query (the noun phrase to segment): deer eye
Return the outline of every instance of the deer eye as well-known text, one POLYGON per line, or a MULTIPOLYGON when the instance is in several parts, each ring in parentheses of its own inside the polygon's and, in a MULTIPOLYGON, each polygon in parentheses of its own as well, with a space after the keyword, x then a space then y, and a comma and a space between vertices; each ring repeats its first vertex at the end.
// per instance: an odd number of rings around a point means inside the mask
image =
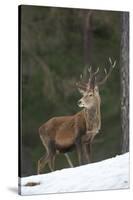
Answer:
POLYGON ((90 94, 89 94, 90 97, 94 95, 90 94))

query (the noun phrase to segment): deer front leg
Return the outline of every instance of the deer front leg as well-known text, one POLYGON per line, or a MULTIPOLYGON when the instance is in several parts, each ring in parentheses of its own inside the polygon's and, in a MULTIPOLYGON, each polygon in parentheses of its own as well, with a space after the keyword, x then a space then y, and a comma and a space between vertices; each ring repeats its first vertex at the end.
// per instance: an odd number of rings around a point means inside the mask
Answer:
POLYGON ((80 139, 78 139, 76 143, 76 148, 78 157, 79 165, 82 165, 83 163, 83 155, 82 148, 82 144, 80 139))
POLYGON ((87 164, 91 162, 91 144, 90 143, 86 144, 85 143, 81 146, 83 146, 83 154, 84 164, 87 164))
POLYGON ((87 133, 86 134, 82 136, 82 141, 83 145, 82 143, 83 149, 84 163, 86 164, 91 162, 91 150, 92 142, 94 138, 95 134, 91 131, 87 131, 87 133))
POLYGON ((74 166, 68 154, 66 153, 64 154, 70 167, 73 168, 74 166))

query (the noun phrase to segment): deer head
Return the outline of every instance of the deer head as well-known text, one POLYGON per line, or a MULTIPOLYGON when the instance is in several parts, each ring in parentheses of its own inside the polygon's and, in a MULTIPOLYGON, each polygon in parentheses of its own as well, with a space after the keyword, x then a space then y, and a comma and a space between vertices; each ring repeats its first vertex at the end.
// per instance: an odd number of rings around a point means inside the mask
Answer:
POLYGON ((87 83, 81 82, 77 83, 77 86, 80 92, 83 96, 78 102, 78 106, 81 107, 88 108, 88 109, 96 105, 98 101, 100 103, 99 86, 105 83, 109 77, 112 71, 116 64, 116 61, 112 62, 111 58, 109 58, 110 67, 108 71, 108 73, 105 67, 104 70, 105 75, 102 79, 98 81, 97 78, 97 76, 99 72, 99 66, 96 71, 92 73, 92 71, 91 67, 88 69, 89 73, 89 79, 87 83))

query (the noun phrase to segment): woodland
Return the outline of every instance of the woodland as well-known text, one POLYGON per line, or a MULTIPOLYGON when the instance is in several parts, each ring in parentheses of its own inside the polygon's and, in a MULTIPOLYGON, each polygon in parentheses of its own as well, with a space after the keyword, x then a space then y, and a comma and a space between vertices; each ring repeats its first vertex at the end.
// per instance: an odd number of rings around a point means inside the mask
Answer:
MULTIPOLYGON (((122 34, 124 30, 122 22, 124 14, 118 11, 110 11, 64 8, 50 7, 30 6, 22 5, 19 9, 20 62, 20 86, 21 96, 20 101, 21 125, 20 142, 21 140, 20 159, 21 163, 20 172, 21 176, 27 176, 36 174, 38 159, 45 154, 45 149, 39 137, 38 128, 49 119, 55 116, 73 115, 82 109, 78 107, 77 103, 81 96, 76 86, 76 82, 80 80, 80 74, 83 74, 83 79, 87 81, 88 75, 88 68, 91 64, 92 70, 96 70, 99 66, 99 76, 104 76, 104 68, 109 69, 109 57, 116 61, 116 66, 107 82, 100 88, 101 104, 101 115, 102 121, 100 133, 95 137, 92 148, 92 162, 97 162, 121 154, 123 148, 123 131, 122 122, 121 99, 123 93, 121 76, 125 73, 121 69, 121 63, 127 66, 128 54, 126 56, 126 60, 122 62, 122 48, 129 48, 126 46, 122 46, 122 34)), ((56 157, 55 165, 56 169, 60 169, 69 167, 62 153, 56 157)), ((78 165, 76 150, 68 153, 75 167, 78 165)), ((46 166, 44 173, 50 172, 46 166)), ((128 141, 127 146, 124 151, 128 151, 128 141)), ((126 78, 126 83, 128 86, 128 81, 126 78)), ((128 100, 126 95, 128 109, 128 100)), ((128 116, 128 110, 126 115, 128 116)), ((128 135, 128 131, 125 133, 128 135)))

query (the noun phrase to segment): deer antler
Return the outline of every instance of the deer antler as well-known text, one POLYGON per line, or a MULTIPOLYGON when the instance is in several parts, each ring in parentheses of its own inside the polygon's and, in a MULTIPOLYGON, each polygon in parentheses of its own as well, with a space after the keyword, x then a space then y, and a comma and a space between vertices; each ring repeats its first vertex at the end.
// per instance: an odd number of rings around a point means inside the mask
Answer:
POLYGON ((89 78, 91 78, 92 74, 92 67, 91 65, 88 69, 89 74, 89 78))
POLYGON ((77 82, 76 85, 79 89, 84 90, 86 90, 87 86, 86 87, 86 83, 83 83, 77 82))
POLYGON ((83 82, 82 78, 83 80, 83 74, 81 72, 80 77, 80 82, 76 82, 76 86, 80 89, 82 90, 86 90, 87 85, 85 84, 87 83, 83 82))
POLYGON ((109 62, 111 65, 109 70, 108 73, 106 68, 104 68, 105 76, 103 79, 103 80, 100 81, 96 84, 100 85, 104 84, 110 75, 112 71, 116 65, 116 59, 113 63, 110 57, 109 58, 109 62))
POLYGON ((95 77, 97 75, 99 71, 99 66, 97 69, 93 74, 95 77))
POLYGON ((92 88, 93 89, 95 85, 96 78, 96 74, 97 75, 99 71, 99 66, 96 71, 93 73, 91 73, 91 75, 89 79, 89 82, 87 84, 88 88, 92 88))

